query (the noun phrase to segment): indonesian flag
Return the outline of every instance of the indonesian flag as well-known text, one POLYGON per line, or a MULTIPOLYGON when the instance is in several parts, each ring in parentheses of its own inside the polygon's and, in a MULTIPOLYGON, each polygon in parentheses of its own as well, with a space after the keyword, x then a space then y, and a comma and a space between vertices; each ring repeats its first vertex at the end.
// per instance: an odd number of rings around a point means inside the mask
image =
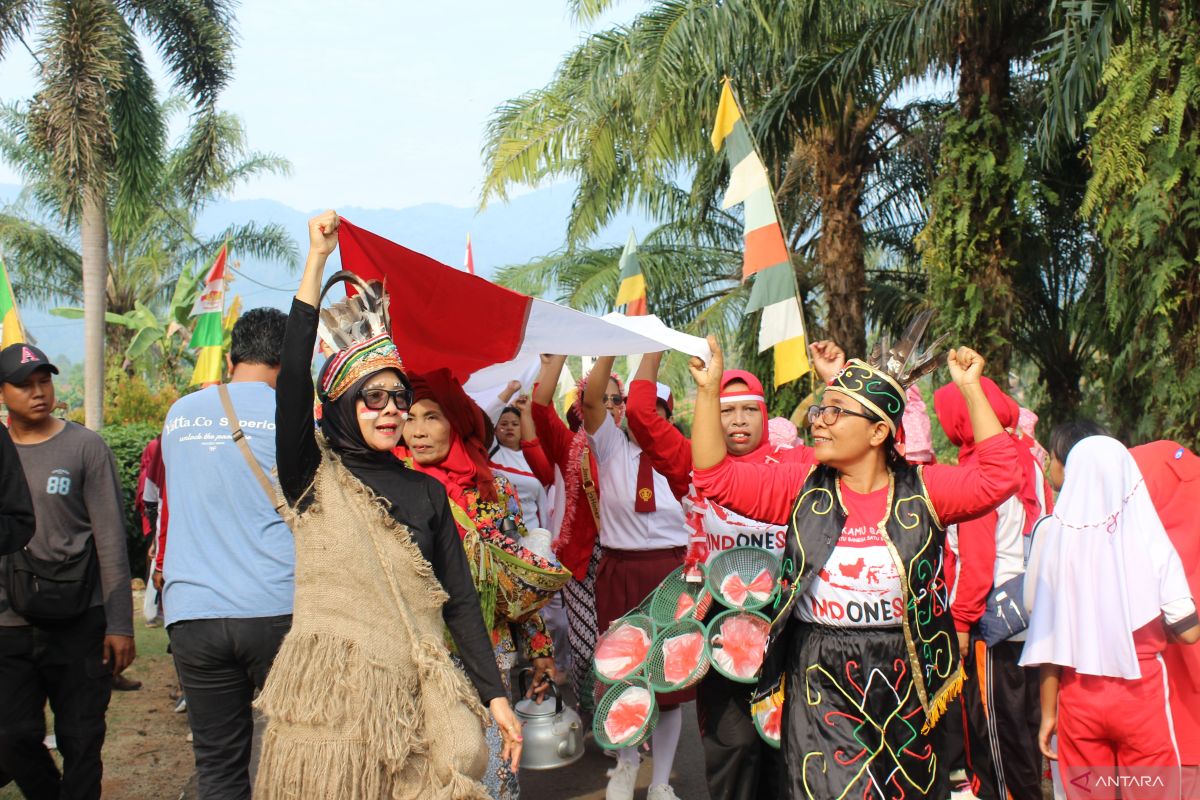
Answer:
POLYGON ((222 246, 205 278, 205 284, 192 309, 191 316, 199 317, 188 346, 199 350, 190 385, 206 385, 220 382, 224 366, 223 347, 225 330, 223 325, 225 276, 227 256, 227 243, 222 246))
POLYGON ((531 386, 539 367, 541 353, 591 356, 636 354, 674 349, 708 360, 711 354, 704 339, 672 330, 652 315, 630 318, 615 313, 600 318, 510 290, 441 263, 352 224, 343 218, 338 229, 342 266, 366 280, 383 280, 389 292, 393 338, 407 369, 419 373, 444 367, 450 369, 474 397, 491 399, 512 378, 531 386))
POLYGON ((470 236, 468 233, 466 244, 466 248, 464 260, 464 268, 469 274, 474 275, 476 274, 474 264, 472 246, 470 236))

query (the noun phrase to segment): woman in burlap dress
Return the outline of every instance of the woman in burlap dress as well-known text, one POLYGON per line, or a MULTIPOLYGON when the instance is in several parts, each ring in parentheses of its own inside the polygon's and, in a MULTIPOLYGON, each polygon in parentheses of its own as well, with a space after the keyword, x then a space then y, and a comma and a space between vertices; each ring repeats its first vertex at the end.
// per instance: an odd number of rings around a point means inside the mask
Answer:
POLYGON ((362 293, 321 315, 321 338, 333 352, 320 372, 321 437, 315 433, 310 363, 319 324, 320 281, 327 257, 337 246, 338 217, 331 210, 309 221, 310 247, 304 275, 289 316, 277 392, 277 458, 280 482, 296 544, 296 587, 294 620, 256 705, 269 717, 255 792, 256 798, 359 798, 487 800, 480 780, 489 756, 484 737, 488 706, 505 742, 504 756, 516 767, 521 749, 520 730, 498 672, 467 563, 443 489, 435 480, 405 468, 391 453, 398 440, 411 394, 397 351, 388 335, 385 308, 362 293), (463 669, 452 664, 442 636, 447 628, 456 643, 463 669))

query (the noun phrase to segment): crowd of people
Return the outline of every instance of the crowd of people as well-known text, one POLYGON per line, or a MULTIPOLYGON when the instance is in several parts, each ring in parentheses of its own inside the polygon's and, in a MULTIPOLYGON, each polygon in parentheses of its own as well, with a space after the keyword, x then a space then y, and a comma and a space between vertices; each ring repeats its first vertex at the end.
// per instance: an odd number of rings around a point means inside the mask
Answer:
MULTIPOLYGON (((411 374, 391 338, 386 294, 344 272, 324 284, 356 283, 355 293, 323 310, 322 273, 338 242, 338 216, 330 211, 309 220, 310 253, 290 313, 258 308, 241 316, 232 332, 228 381, 177 400, 147 455, 139 498, 156 541, 153 579, 186 704, 201 798, 519 798, 522 737, 511 677, 521 665, 531 670, 525 695, 537 702, 564 683, 586 720, 595 712, 593 657, 598 637, 680 567, 694 568, 735 547, 757 547, 779 556, 784 574, 756 687, 710 672, 693 688, 658 695, 648 800, 676 799, 671 776, 689 702, 695 702, 709 797, 718 800, 951 797, 957 770, 976 798, 1041 800, 1048 770, 1063 797, 1190 798, 1200 793, 1200 648, 1195 598, 1200 585, 1200 457, 1172 441, 1127 448, 1089 420, 1055 427, 1042 451, 1023 408, 984 373, 985 360, 970 348, 920 348, 925 318, 865 358, 850 358, 832 341, 809 348, 823 390, 807 413, 809 445, 786 420, 770 420, 762 383, 751 372, 724 369, 722 349, 690 363, 697 393, 690 437, 675 425, 672 391, 658 382, 661 354, 645 354, 626 385, 602 356, 580 382, 564 416, 553 403, 566 357, 546 354, 529 393, 515 382, 491 403, 477 404, 448 370, 411 374), (510 591, 485 566, 488 547, 522 554, 544 582, 544 597, 510 591), (932 393, 936 420, 958 452, 955 464, 937 464, 917 381, 944 364, 952 380, 932 393), (754 718, 766 708, 782 711, 780 746, 759 735, 754 718), (256 719, 263 725, 261 753, 251 758, 256 719)), ((28 798, 99 798, 105 719, 114 680, 134 660, 130 575, 115 459, 97 434, 54 417, 53 366, 35 346, 19 343, 0 352, 0 393, 11 420, 0 436, 0 785, 11 778, 28 798), (62 772, 44 747, 46 702, 52 709, 62 772)), ((644 750, 617 749, 607 783, 607 800, 632 800, 644 750)))

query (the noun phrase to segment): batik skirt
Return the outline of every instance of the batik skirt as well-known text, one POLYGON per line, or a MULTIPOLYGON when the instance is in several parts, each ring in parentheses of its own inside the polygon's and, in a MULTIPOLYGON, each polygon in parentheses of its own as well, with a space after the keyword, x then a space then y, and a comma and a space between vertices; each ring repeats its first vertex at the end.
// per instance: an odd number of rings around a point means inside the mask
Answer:
POLYGON ((838 628, 795 623, 789 659, 782 742, 786 766, 784 797, 790 800, 812 800, 945 798, 949 795, 947 767, 940 735, 921 733, 925 718, 912 677, 902 628, 838 628))

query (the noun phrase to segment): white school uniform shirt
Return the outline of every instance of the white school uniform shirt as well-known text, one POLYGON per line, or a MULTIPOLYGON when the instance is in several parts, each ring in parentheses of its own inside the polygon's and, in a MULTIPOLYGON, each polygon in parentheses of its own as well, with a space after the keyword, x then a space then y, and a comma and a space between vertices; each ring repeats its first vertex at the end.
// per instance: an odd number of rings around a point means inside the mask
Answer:
POLYGON ((624 550, 651 550, 686 546, 688 541, 683 508, 674 496, 666 478, 657 471, 652 472, 656 507, 654 512, 638 513, 634 508, 641 448, 621 431, 607 413, 600 428, 588 438, 599 465, 601 486, 600 499, 601 513, 600 542, 603 547, 624 550))
POLYGON ((514 487, 517 493, 519 505, 526 528, 543 527, 548 525, 549 505, 545 488, 532 472, 522 450, 513 450, 501 445, 490 456, 491 463, 514 487))

